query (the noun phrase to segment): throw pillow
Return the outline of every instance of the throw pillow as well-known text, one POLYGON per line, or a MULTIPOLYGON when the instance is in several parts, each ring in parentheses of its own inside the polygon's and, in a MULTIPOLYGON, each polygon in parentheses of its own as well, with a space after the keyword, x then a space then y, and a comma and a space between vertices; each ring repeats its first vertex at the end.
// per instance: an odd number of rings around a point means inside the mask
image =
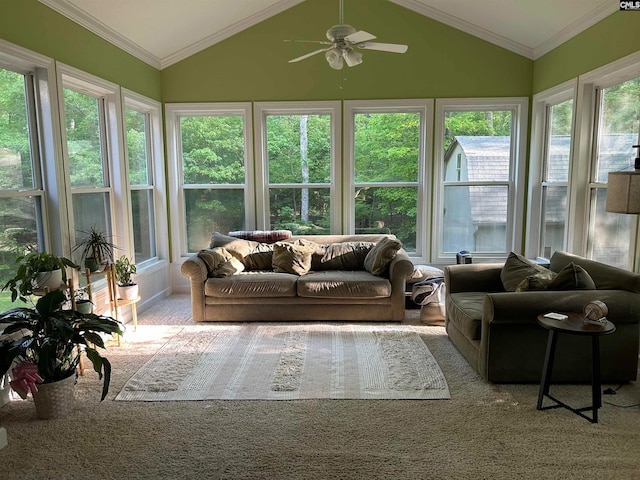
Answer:
POLYGON ((315 243, 311 242, 299 240, 293 243, 281 242, 277 242, 273 244, 273 248, 272 265, 274 272, 295 274, 296 275, 304 275, 310 270, 311 264, 311 258, 316 249, 315 243))
POLYGON ((511 252, 508 257, 501 271, 500 277, 505 291, 509 291, 514 292, 523 280, 530 275, 548 272, 549 270, 542 266, 537 264, 518 254, 511 252))
POLYGON ((528 276, 520 282, 515 291, 517 292, 530 291, 546 290, 551 282, 557 275, 555 272, 549 271, 547 272, 539 273, 528 276))
POLYGON ((327 245, 324 250, 324 254, 317 266, 317 270, 341 270, 352 271, 364 269, 364 262, 367 255, 375 244, 372 242, 340 242, 327 245))
POLYGON ((212 249, 203 249, 199 251, 197 255, 205 264, 207 268, 208 277, 225 277, 244 271, 244 266, 242 263, 223 247, 216 247, 212 249))
POLYGON ((364 268, 370 273, 377 276, 383 276, 386 272, 390 263, 402 246, 401 242, 395 238, 389 237, 385 237, 373 246, 365 258, 364 264, 364 268))
POLYGON ((584 268, 571 262, 562 269, 548 286, 548 290, 595 290, 596 288, 595 282, 584 268))

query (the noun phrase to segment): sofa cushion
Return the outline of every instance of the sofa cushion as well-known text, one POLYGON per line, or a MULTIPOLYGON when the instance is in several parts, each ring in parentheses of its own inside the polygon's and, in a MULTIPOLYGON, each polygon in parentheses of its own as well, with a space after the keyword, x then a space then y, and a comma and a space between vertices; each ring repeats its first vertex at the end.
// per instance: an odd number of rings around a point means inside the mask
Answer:
POLYGON ((312 259, 312 270, 318 271, 323 270, 364 270, 364 260, 369 252, 375 244, 374 242, 341 242, 337 243, 332 243, 328 245, 318 245, 318 248, 312 259))
POLYGON ((511 252, 508 257, 502 269, 500 276, 505 291, 515 292, 520 283, 528 276, 549 271, 544 267, 537 264, 518 254, 511 252))
POLYGON ((446 304, 448 321, 452 322, 463 335, 470 340, 480 340, 481 336, 483 308, 483 303, 486 293, 482 292, 462 292, 458 293, 453 293, 449 295, 450 301, 446 304))
POLYGON ((378 276, 375 276, 363 270, 355 271, 349 271, 332 270, 328 271, 312 272, 299 278, 297 282, 297 293, 299 297, 322 298, 385 298, 390 297, 392 289, 389 280, 378 276))
POLYGON ((286 273, 277 273, 269 271, 245 271, 229 277, 223 278, 208 279, 205 284, 205 296, 218 297, 253 298, 260 297, 296 297, 296 281, 299 276, 286 273))
POLYGON ((400 241, 394 238, 389 237, 385 237, 375 244, 371 249, 365 258, 364 265, 365 269, 370 273, 374 275, 381 276, 386 274, 389 265, 402 245, 400 241))
POLYGON ((276 242, 273 247, 272 265, 274 272, 295 274, 296 275, 304 275, 311 269, 311 259, 312 255, 316 250, 316 244, 312 242, 304 240, 297 240, 293 243, 281 242, 276 242))
POLYGON ((592 290, 596 289, 595 282, 584 268, 572 262, 562 269, 548 285, 548 290, 592 290))
POLYGON ((517 292, 546 290, 551 282, 552 282, 557 275, 556 273, 551 271, 547 271, 530 275, 526 277, 522 280, 518 286, 515 291, 517 292))

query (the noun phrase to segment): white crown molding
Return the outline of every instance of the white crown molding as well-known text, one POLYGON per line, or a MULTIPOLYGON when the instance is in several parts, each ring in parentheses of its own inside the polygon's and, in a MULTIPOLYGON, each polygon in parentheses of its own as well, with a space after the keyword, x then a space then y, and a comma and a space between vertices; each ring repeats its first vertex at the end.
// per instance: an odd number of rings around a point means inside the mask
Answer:
POLYGON ((532 48, 526 46, 461 19, 424 4, 416 0, 388 0, 391 2, 415 12, 432 19, 472 35, 523 56, 532 59, 534 53, 532 48))
POLYGON ((288 9, 303 2, 305 0, 281 0, 281 1, 223 29, 196 42, 161 59, 159 68, 163 69, 195 54, 238 33, 259 23, 288 9))
POLYGON ((533 59, 535 60, 539 58, 572 38, 617 11, 619 11, 619 2, 612 2, 603 4, 593 9, 564 29, 538 46, 533 49, 533 59))
POLYGON ((537 59, 613 13, 619 10, 619 2, 607 2, 595 8, 567 27, 537 47, 531 48, 494 33, 461 19, 424 4, 418 0, 388 0, 391 2, 467 33, 533 60, 537 59))
POLYGON ((115 31, 109 27, 78 8, 66 0, 39 0, 40 2, 78 24, 104 39, 121 49, 155 68, 159 69, 161 64, 160 59, 154 55, 115 31))

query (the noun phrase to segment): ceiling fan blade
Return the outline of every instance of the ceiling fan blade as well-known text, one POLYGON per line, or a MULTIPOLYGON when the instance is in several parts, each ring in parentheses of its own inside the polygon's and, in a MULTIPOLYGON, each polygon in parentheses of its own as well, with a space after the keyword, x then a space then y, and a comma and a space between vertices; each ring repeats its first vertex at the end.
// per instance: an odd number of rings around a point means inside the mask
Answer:
POLYGON ((395 53, 405 53, 408 49, 408 45, 386 43, 370 42, 365 42, 355 45, 358 47, 364 49, 376 50, 381 51, 395 53))
POLYGON ((347 36, 343 39, 352 44, 356 44, 372 40, 377 37, 365 31, 361 30, 347 36))
POLYGON ((292 63, 297 62, 317 54, 329 50, 329 48, 325 49, 320 49, 301 56, 288 61, 288 63, 292 63))
POLYGON ((284 40, 284 42, 291 43, 314 43, 328 45, 333 45, 333 43, 328 41, 324 41, 304 40, 284 40))

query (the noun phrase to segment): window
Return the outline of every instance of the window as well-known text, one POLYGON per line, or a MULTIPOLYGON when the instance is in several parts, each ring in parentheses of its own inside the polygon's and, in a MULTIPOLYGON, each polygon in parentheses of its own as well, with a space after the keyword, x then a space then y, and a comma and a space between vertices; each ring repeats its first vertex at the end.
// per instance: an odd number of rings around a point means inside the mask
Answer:
POLYGON ((526 134, 527 99, 437 100, 437 119, 436 174, 438 193, 436 256, 440 260, 450 260, 458 251, 466 250, 481 257, 490 258, 502 257, 519 244, 519 228, 515 226, 516 220, 522 219, 523 197, 524 150, 526 134))
POLYGON ((526 253, 532 257, 550 258, 555 250, 567 250, 569 199, 569 179, 572 155, 574 99, 576 80, 565 83, 536 95, 533 102, 533 117, 530 177, 531 193, 529 207, 529 215, 526 253))
MULTIPOLYGON (((57 192, 55 160, 52 145, 52 136, 55 103, 50 96, 52 86, 55 82, 54 65, 52 60, 0 39, 0 284, 4 285, 15 273, 15 260, 18 255, 45 250, 60 254, 63 250, 59 223, 56 218, 58 211, 56 206, 47 199, 57 192), (54 220, 48 225, 48 218, 54 220)), ((0 307, 2 312, 12 307, 9 292, 0 292, 0 307)))
POLYGON ((170 159, 174 198, 182 213, 176 223, 179 228, 173 230, 175 239, 180 239, 176 255, 183 255, 208 247, 212 231, 225 232, 254 227, 252 151, 250 147, 251 131, 251 104, 205 104, 189 105, 173 104, 166 107, 167 116, 168 148, 170 159))
POLYGON ((640 131, 640 77, 598 89, 596 93, 596 112, 597 116, 594 153, 592 164, 592 178, 590 184, 590 227, 588 239, 588 251, 590 258, 621 267, 628 268, 632 253, 632 216, 605 212, 606 186, 608 172, 624 170, 634 165, 635 151, 631 146, 638 144, 640 131))
POLYGON ((257 189, 265 194, 259 195, 258 224, 261 228, 291 230, 294 235, 329 234, 336 231, 339 215, 335 200, 337 183, 336 152, 336 134, 339 130, 339 106, 334 102, 302 103, 256 104, 256 125, 260 126, 261 135, 256 141, 256 152, 260 152, 257 171, 260 172, 257 189))
POLYGON ((0 273, 0 282, 2 286, 14 273, 16 256, 21 255, 44 248, 42 225, 42 217, 43 191, 41 177, 36 126, 34 122, 35 106, 33 76, 28 73, 20 73, 0 67, 0 273))
POLYGON ((162 159, 162 148, 160 128, 160 105, 150 100, 127 91, 123 94, 125 115, 125 130, 128 164, 128 180, 130 200, 132 233, 135 256, 135 263, 139 264, 158 257, 156 198, 159 194, 155 185, 163 183, 163 167, 162 162, 157 160, 162 159))
POLYGON ((345 117, 348 122, 345 137, 348 143, 346 148, 347 168, 345 207, 350 215, 345 226, 346 230, 356 233, 391 233, 397 236, 406 250, 416 257, 423 256, 428 236, 425 218, 428 207, 425 182, 428 146, 426 133, 431 131, 430 124, 433 104, 432 100, 411 100, 406 102, 390 101, 345 102, 345 117))

